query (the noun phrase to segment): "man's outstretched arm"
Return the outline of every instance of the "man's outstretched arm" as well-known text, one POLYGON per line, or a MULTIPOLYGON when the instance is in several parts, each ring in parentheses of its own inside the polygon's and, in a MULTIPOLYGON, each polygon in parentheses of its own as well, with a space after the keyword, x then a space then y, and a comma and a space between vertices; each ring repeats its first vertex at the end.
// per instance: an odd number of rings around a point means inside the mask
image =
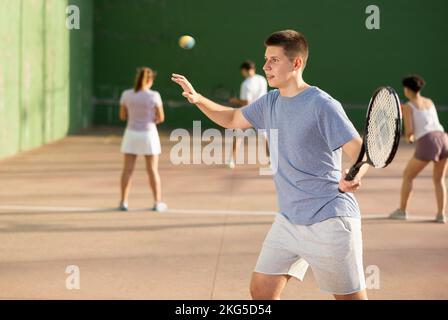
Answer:
POLYGON ((244 129, 252 127, 252 126, 243 115, 240 109, 235 109, 230 107, 226 107, 218 104, 197 93, 193 87, 185 77, 177 74, 173 74, 171 79, 182 87, 183 91, 182 95, 192 104, 196 104, 201 111, 209 118, 217 124, 225 128, 236 129, 244 129))

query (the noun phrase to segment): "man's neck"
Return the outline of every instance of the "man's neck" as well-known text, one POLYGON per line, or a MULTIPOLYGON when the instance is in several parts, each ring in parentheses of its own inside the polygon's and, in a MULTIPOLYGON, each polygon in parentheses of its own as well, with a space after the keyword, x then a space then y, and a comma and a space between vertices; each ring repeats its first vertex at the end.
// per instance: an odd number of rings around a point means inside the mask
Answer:
POLYGON ((281 96, 288 97, 292 97, 297 95, 305 90, 310 87, 301 77, 299 78, 293 80, 295 81, 292 81, 286 86, 282 88, 279 88, 280 94, 281 96))
POLYGON ((247 79, 248 79, 254 76, 256 73, 254 72, 255 73, 250 73, 244 78, 247 79))

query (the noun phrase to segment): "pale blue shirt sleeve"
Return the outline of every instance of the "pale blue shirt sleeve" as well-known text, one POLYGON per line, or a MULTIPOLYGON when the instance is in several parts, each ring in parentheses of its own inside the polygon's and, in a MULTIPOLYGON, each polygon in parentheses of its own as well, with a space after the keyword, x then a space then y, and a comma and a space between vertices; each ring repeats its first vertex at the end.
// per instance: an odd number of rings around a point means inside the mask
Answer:
POLYGON ((330 150, 334 151, 353 139, 360 136, 359 134, 347 116, 341 104, 334 100, 331 99, 316 108, 317 124, 321 134, 325 140, 330 150))
POLYGON ((265 113, 268 105, 267 100, 268 98, 266 94, 250 104, 246 106, 241 109, 243 115, 250 124, 256 129, 266 129, 265 117, 265 113))

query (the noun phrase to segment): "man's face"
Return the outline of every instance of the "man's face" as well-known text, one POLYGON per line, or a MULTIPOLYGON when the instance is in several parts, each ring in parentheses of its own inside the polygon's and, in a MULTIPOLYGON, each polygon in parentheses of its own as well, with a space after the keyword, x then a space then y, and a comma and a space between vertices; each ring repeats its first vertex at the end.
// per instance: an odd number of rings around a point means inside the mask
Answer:
POLYGON ((282 47, 274 46, 267 46, 265 53, 265 63, 263 67, 268 82, 270 87, 279 88, 285 87, 290 79, 294 76, 295 72, 294 63, 290 61, 288 57, 286 56, 282 47))
POLYGON ((250 76, 249 71, 250 70, 245 69, 241 69, 241 73, 243 77, 244 78, 248 78, 250 76))

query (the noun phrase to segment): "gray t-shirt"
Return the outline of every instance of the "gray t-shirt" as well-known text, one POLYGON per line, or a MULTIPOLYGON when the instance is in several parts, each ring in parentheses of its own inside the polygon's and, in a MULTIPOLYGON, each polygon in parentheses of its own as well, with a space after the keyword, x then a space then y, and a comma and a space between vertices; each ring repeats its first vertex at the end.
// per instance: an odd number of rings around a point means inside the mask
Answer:
POLYGON ((360 213, 358 205, 352 193, 341 194, 338 190, 338 186, 341 175, 342 146, 346 143, 359 135, 355 128, 346 115, 340 103, 325 92, 316 87, 310 87, 293 97, 284 97, 280 95, 278 90, 273 90, 242 109, 243 116, 252 124, 255 129, 267 129, 270 149, 278 148, 278 167, 274 176, 274 180, 277 192, 279 211, 289 219, 292 223, 302 225, 310 225, 337 216, 346 216, 360 218, 360 213), (270 129, 278 129, 278 146, 270 138, 270 129))

